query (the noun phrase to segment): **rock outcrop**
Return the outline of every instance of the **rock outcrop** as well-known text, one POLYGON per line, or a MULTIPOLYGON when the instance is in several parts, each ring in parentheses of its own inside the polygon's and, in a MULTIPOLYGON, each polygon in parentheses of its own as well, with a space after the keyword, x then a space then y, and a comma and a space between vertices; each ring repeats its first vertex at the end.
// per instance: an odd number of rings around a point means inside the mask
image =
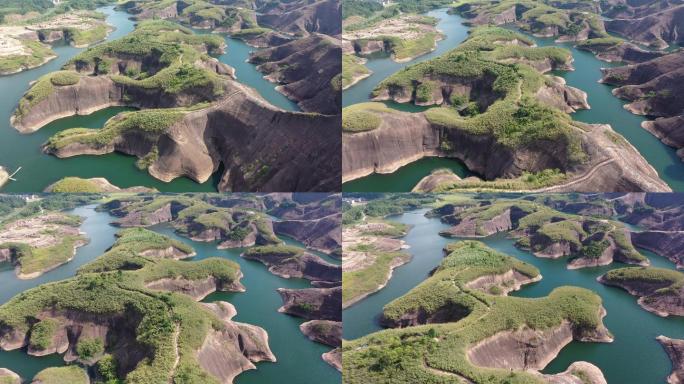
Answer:
POLYGON ((249 61, 254 64, 258 64, 257 69, 266 74, 265 78, 278 84, 277 90, 296 102, 304 111, 320 113, 330 115, 339 115, 341 110, 341 93, 339 87, 333 79, 341 73, 341 50, 339 40, 333 37, 321 34, 312 34, 306 37, 274 47, 257 51, 251 54, 249 61))
POLYGON ((330 253, 340 248, 342 242, 341 219, 341 214, 335 214, 318 219, 304 220, 292 220, 274 221, 273 226, 276 233, 285 235, 293 238, 301 242, 308 247, 326 253, 330 253))
POLYGON ((271 351, 268 345, 268 334, 264 329, 256 326, 233 321, 232 319, 237 313, 234 306, 228 302, 204 303, 203 305, 214 313, 222 322, 223 328, 219 330, 211 329, 198 353, 198 362, 201 368, 218 379, 223 383, 232 383, 234 378, 239 374, 247 370, 256 369, 255 363, 262 361, 276 362, 276 358, 271 351))
POLYGON ((117 151, 140 158, 138 165, 157 179, 167 182, 185 176, 202 184, 217 172, 222 171, 216 188, 222 191, 237 190, 286 191, 339 190, 340 116, 287 112, 268 103, 253 89, 233 80, 233 69, 206 55, 221 49, 222 40, 215 40, 216 36, 196 36, 188 31, 168 30, 170 23, 142 23, 135 31, 122 39, 94 47, 73 59, 62 72, 48 75, 31 88, 20 102, 12 120, 13 126, 22 132, 31 132, 58 118, 78 114, 86 114, 111 106, 129 106, 143 109, 142 111, 119 114, 99 130, 69 129, 54 136, 43 147, 44 151, 61 158, 82 155, 101 155, 117 151), (131 58, 123 48, 136 44, 137 39, 150 44, 159 44, 158 49, 131 58), (183 42, 181 50, 174 50, 173 44, 151 43, 158 33, 168 34, 176 41, 183 42), (171 84, 160 78, 174 75, 180 83, 171 84), (182 62, 183 56, 198 57, 194 63, 182 62), (160 60, 161 54, 178 57, 160 60), (143 80, 134 74, 142 72, 147 75, 143 80))
MULTIPOLYGON (((534 172, 550 168, 558 168, 567 173, 567 179, 562 184, 537 190, 543 192, 593 192, 610 190, 615 191, 671 191, 668 185, 661 180, 654 169, 637 151, 633 146, 606 125, 583 125, 584 129, 575 128, 590 159, 584 163, 571 166, 556 157, 563 153, 556 143, 540 143, 539 147, 528 147, 512 151, 497 144, 496 138, 486 135, 474 135, 467 132, 441 127, 437 124, 431 124, 422 113, 410 113, 394 111, 390 113, 373 113, 382 119, 379 127, 371 131, 356 133, 342 132, 342 181, 346 182, 374 173, 391 173, 403 166, 427 156, 442 156, 455 158, 464 162, 468 169, 487 180, 516 177, 524 170, 534 172), (452 148, 447 153, 440 145, 446 138, 452 148), (488 155, 497 152, 496 158, 488 155)), ((459 181, 453 187, 458 190, 459 181)))
POLYGON ((679 384, 684 383, 684 340, 676 339, 672 339, 662 335, 659 335, 656 339, 666 351, 672 363, 672 373, 668 376, 667 381, 670 384, 679 384))
POLYGON ((642 127, 650 132, 667 145, 677 148, 679 156, 684 158, 684 103, 678 95, 684 87, 684 52, 680 51, 662 56, 639 64, 621 67, 604 69, 602 81, 619 87, 613 90, 615 96, 631 101, 624 107, 629 111, 636 114, 656 117, 656 119, 642 122, 642 127))
POLYGON ((605 43, 601 43, 601 39, 596 39, 599 41, 593 44, 591 40, 586 41, 586 44, 579 44, 577 48, 591 52, 600 60, 608 62, 623 62, 629 64, 634 64, 651 60, 663 56, 665 53, 657 51, 649 51, 641 48, 635 44, 619 40, 615 41, 611 40, 605 43))
POLYGON ((200 301, 210 294, 217 291, 232 292, 245 292, 245 287, 239 282, 242 272, 240 276, 234 281, 229 284, 223 284, 220 280, 213 276, 197 280, 193 280, 180 277, 172 278, 165 278, 149 282, 145 284, 146 288, 153 290, 181 293, 191 297, 196 301, 200 301))
POLYGON ((300 0, 288 2, 280 2, 257 15, 257 22, 261 25, 267 26, 279 31, 291 34, 297 34, 301 35, 315 32, 332 36, 341 34, 342 30, 340 14, 341 14, 341 2, 338 0, 316 0, 312 1, 300 0))
POLYGON ((449 169, 439 169, 431 172, 431 174, 421 179, 412 190, 412 192, 435 192, 444 186, 453 185, 462 179, 449 169))
POLYGON ((667 48, 670 43, 684 43, 680 31, 684 29, 684 5, 672 5, 668 6, 666 0, 665 3, 666 8, 655 12, 641 17, 637 15, 633 18, 619 18, 611 20, 606 20, 604 23, 607 31, 619 34, 639 43, 660 49, 667 48))
POLYGON ((9 179, 9 174, 5 169, 4 167, 0 166, 0 188, 6 184, 9 179))
POLYGON ((106 178, 92 178, 88 179, 74 178, 68 177, 70 178, 64 178, 52 184, 45 188, 44 192, 49 193, 53 192, 76 193, 94 193, 92 192, 103 193, 119 192, 128 193, 145 193, 158 192, 156 189, 139 186, 121 188, 112 184, 106 178))
POLYGON ((267 266, 270 272, 278 276, 285 278, 302 278, 314 281, 342 282, 342 271, 339 265, 332 264, 327 262, 320 257, 309 253, 303 250, 289 247, 258 247, 258 248, 246 251, 240 255, 247 259, 259 261, 267 266))
POLYGON ((566 371, 556 374, 551 375, 549 374, 542 375, 545 381, 550 384, 608 384, 600 368, 590 363, 582 361, 578 361, 571 364, 566 371))
POLYGON ((481 367, 520 370, 541 370, 557 356, 561 349, 575 339, 587 341, 612 341, 612 338, 605 336, 594 338, 584 339, 569 322, 563 322, 560 326, 544 330, 537 330, 525 328, 514 331, 504 331, 481 341, 467 350, 468 360, 476 366, 481 367))
POLYGON ((335 349, 322 355, 323 360, 340 371, 342 370, 341 353, 340 349, 342 342, 342 322, 338 321, 320 320, 310 320, 300 325, 300 329, 310 340, 330 346, 334 347, 335 349))
POLYGON ((610 271, 596 279, 601 283, 622 288, 632 295, 638 297, 638 304, 646 310, 662 317, 672 316, 684 316, 684 274, 666 269, 654 268, 636 268, 632 270, 625 268, 610 271))
POLYGON ((674 263, 678 269, 684 269, 684 255, 681 251, 684 247, 684 232, 680 231, 676 232, 654 231, 645 231, 641 232, 631 232, 631 242, 637 247, 645 249, 667 258, 674 263))
MULTIPOLYGON (((104 145, 76 141, 57 148, 45 147, 47 152, 61 158, 87 154, 104 154, 116 151, 143 158, 157 147, 157 159, 147 168, 151 175, 165 182, 185 176, 201 183, 209 179, 220 168, 224 169, 218 187, 220 191, 256 189, 282 191, 334 190, 339 184, 339 116, 316 116, 282 111, 265 102, 254 90, 236 82, 231 82, 232 91, 209 107, 185 113, 181 119, 167 128, 162 134, 150 137, 135 129, 118 135, 111 143, 104 145), (269 157, 263 156, 268 151, 269 157)), ((105 78, 94 77, 80 80, 86 89, 69 89, 62 87, 48 98, 66 106, 58 109, 69 115, 88 108, 100 109, 106 106, 122 104, 123 90, 105 78), (103 104, 96 102, 104 97, 110 101, 103 104), (113 94, 115 102, 108 99, 113 94), (108 87, 114 87, 112 94, 108 87)), ((52 120, 61 113, 49 113, 54 109, 44 107, 52 120)), ((30 119, 40 119, 39 113, 30 119)))
POLYGON ((278 309, 279 312, 311 320, 321 320, 342 321, 342 315, 341 307, 342 301, 341 286, 332 288, 321 288, 289 289, 279 288, 278 291, 283 301, 283 306, 278 309))
POLYGON ((0 368, 0 382, 8 384, 21 384, 21 379, 19 375, 12 371, 8 369, 4 368, 0 368))

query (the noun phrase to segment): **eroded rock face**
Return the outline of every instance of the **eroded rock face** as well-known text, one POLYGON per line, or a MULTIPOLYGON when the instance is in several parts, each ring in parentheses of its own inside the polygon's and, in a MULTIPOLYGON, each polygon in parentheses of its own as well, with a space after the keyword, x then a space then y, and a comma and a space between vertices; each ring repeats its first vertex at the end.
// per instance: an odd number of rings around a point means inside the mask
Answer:
POLYGON ((310 340, 334 347, 341 347, 342 339, 342 323, 338 321, 338 322, 326 320, 311 320, 300 325, 300 329, 310 340))
POLYGON ((273 223, 274 231, 279 234, 283 234, 291 237, 301 242, 310 248, 329 253, 341 247, 342 240, 341 223, 341 214, 335 214, 320 219, 306 220, 285 220, 273 223))
POLYGON ((8 369, 4 368, 0 368, 0 382, 1 382, 9 384, 21 384, 21 379, 19 375, 12 371, 8 369))
POLYGON ((665 350, 669 357, 672 363, 672 371, 666 380, 670 384, 679 384, 684 383, 684 340, 676 339, 672 339, 662 335, 661 335, 656 338, 657 340, 665 350))
POLYGON ((684 249, 684 232, 642 231, 644 232, 635 232, 631 233, 631 242, 637 247, 645 249, 667 258, 674 263, 678 269, 684 269, 684 254, 681 249, 684 249))
POLYGON ((515 331, 509 331, 501 332, 480 342, 468 350, 467 355, 470 362, 479 367, 498 368, 520 370, 541 370, 559 353, 562 348, 573 340, 573 331, 570 323, 565 322, 559 326, 546 330, 535 330, 527 328, 515 331))
POLYGON ((224 328, 220 330, 210 330, 203 344, 198 353, 198 361, 202 369, 219 379, 223 383, 227 384, 232 383, 234 378, 239 374, 247 370, 256 369, 254 362, 267 361, 275 362, 276 358, 271 351, 268 345, 268 333, 263 329, 257 326, 231 321, 237 313, 233 305, 226 302, 204 303, 203 305, 213 312, 222 320, 224 328))
POLYGON ((630 281, 617 281, 608 279, 604 275, 598 278, 598 281, 604 284, 618 287, 624 289, 632 295, 638 297, 638 304, 646 310, 662 317, 666 317, 671 315, 678 316, 684 316, 684 287, 671 287, 672 283, 671 281, 656 282, 639 280, 635 279, 630 281), (667 290, 662 289, 667 287, 667 290))
POLYGON ((245 292, 245 287, 239 282, 239 278, 230 284, 224 284, 214 277, 210 276, 201 280, 191 280, 180 277, 172 278, 166 278, 149 282, 145 286, 150 289, 155 290, 180 293, 191 297, 196 301, 200 301, 210 294, 217 291, 236 292, 245 292))
MULTIPOLYGON (((236 82, 231 82, 231 88, 223 99, 206 108, 187 113, 178 121, 157 137, 144 136, 135 130, 125 132, 108 145, 102 146, 77 142, 49 152, 59 157, 68 157, 86 154, 101 154, 117 152, 143 157, 154 147, 158 147, 158 158, 147 168, 152 176, 167 182, 184 175, 202 184, 222 165, 224 169, 218 189, 222 191, 259 189, 263 191, 282 190, 299 191, 334 190, 339 189, 340 149, 340 116, 311 116, 306 114, 286 112, 271 106, 253 90, 236 82)), ((63 92, 68 99, 74 92, 60 86, 57 97, 63 92)), ((111 80, 92 77, 95 82, 106 83, 111 80)), ((91 78, 84 79, 80 83, 92 82, 91 78)), ((72 114, 75 109, 65 108, 72 114)))
MULTIPOLYGON (((119 192, 128 193, 151 193, 158 192, 156 189, 139 186, 132 187, 126 188, 121 188, 117 186, 110 183, 107 179, 103 178, 92 178, 88 179, 84 179, 84 181, 94 184, 98 188, 100 192, 105 193, 119 192)), ((52 184, 45 188, 44 192, 51 193, 55 187, 60 181, 52 184)))
POLYGON ((271 273, 286 278, 303 278, 314 281, 340 282, 342 277, 341 267, 327 262, 320 257, 309 253, 305 253, 293 257, 291 254, 280 254, 276 253, 256 255, 245 252, 242 256, 248 259, 258 260, 268 266, 271 273))
POLYGON ((310 340, 330 346, 335 347, 334 350, 327 352, 322 355, 322 359, 339 371, 341 371, 341 353, 340 349, 342 342, 342 322, 338 321, 318 320, 311 320, 300 325, 300 329, 310 340))
POLYGON ((550 384, 608 384, 601 370, 596 366, 590 363, 582 361, 578 361, 571 364, 566 371, 552 375, 542 375, 545 381, 550 384))
POLYGON ((329 115, 338 115, 341 110, 341 93, 333 83, 333 78, 341 72, 341 49, 339 40, 330 36, 319 34, 312 34, 307 37, 253 53, 250 57, 249 61, 258 65, 258 70, 267 74, 266 79, 279 84, 277 90, 296 102, 304 111, 321 113, 329 115))
POLYGON ((476 289, 490 294, 495 293, 499 295, 506 295, 511 292, 519 290, 524 285, 541 280, 541 274, 531 278, 515 270, 510 270, 504 273, 495 275, 488 275, 482 276, 466 284, 465 286, 470 289, 476 289))
POLYGON ((5 168, 0 166, 0 187, 4 186, 4 185, 9 179, 9 174, 5 169, 5 168))
POLYGON ((39 320, 55 322, 56 327, 49 343, 45 348, 39 348, 31 344, 28 335, 16 330, 6 334, 1 330, 3 334, 0 346, 3 350, 12 350, 27 347, 27 354, 34 356, 44 356, 56 353, 60 354, 64 353, 64 361, 69 362, 78 360, 87 365, 93 365, 102 355, 94 356, 88 360, 81 360, 75 350, 80 340, 99 340, 120 362, 120 368, 122 372, 127 372, 133 369, 138 362, 147 355, 145 348, 132 339, 126 328, 130 326, 134 329, 140 319, 135 315, 123 314, 104 316, 72 311, 45 310, 38 315, 39 320), (128 349, 124 353, 123 349, 128 349))
POLYGON ((426 193, 430 192, 434 192, 442 186, 454 184, 462 179, 451 170, 439 170, 433 171, 430 175, 426 176, 420 180, 418 184, 412 189, 412 192, 422 192, 426 193))
POLYGON ((318 288, 296 289, 289 289, 279 288, 278 293, 280 294, 284 304, 278 311, 307 319, 341 321, 342 319, 341 307, 342 299, 341 287, 335 287, 333 288, 318 288))
POLYGON ((604 74, 601 81, 619 86, 612 91, 615 96, 631 101, 624 107, 632 113, 656 117, 655 121, 642 121, 642 127, 656 136, 665 144, 677 148, 679 157, 684 156, 682 149, 684 145, 684 101, 678 96, 684 87, 684 52, 680 51, 662 56, 639 64, 613 68, 603 69, 604 74))
POLYGON ((135 211, 128 214, 114 222, 114 225, 125 227, 149 226, 172 221, 174 217, 172 210, 172 204, 169 203, 164 205, 153 212, 135 211))
MULTIPOLYGON (((671 191, 668 185, 659 178, 653 167, 625 140, 613 139, 617 135, 608 125, 586 125, 586 130, 578 130, 582 145, 590 160, 582 164, 570 166, 564 158, 564 150, 552 142, 540 142, 533 146, 512 150, 497 143, 495 138, 487 135, 476 135, 456 129, 447 129, 429 123, 423 114, 394 111, 390 113, 376 113, 383 119, 379 127, 371 131, 356 133, 342 133, 342 178, 344 183, 373 173, 392 173, 402 166, 428 156, 444 156, 459 159, 473 172, 479 174, 486 180, 516 177, 523 171, 536 172, 546 169, 558 169, 568 173, 568 179, 560 185, 539 189, 543 192, 558 192, 573 191, 577 192, 618 191, 671 191), (440 138, 446 138, 454 147, 446 154, 440 147, 440 138), (490 156, 491 153, 497 153, 496 157, 490 156)), ((453 186, 458 189, 458 181, 453 186)))
POLYGON ((613 342, 606 329, 602 326, 586 335, 566 320, 558 326, 544 330, 536 330, 528 328, 523 328, 518 330, 500 332, 495 335, 481 341, 468 349, 467 358, 473 364, 480 367, 497 368, 520 370, 541 370, 556 357, 562 348, 574 340, 585 341, 613 342))
POLYGON ((668 47, 669 43, 679 43, 683 41, 680 31, 684 29, 684 6, 680 5, 677 6, 667 5, 668 2, 663 2, 665 7, 669 7, 662 10, 655 9, 654 13, 646 15, 635 14, 633 18, 622 18, 611 20, 606 20, 604 23, 607 31, 617 33, 637 42, 660 49, 668 47))
POLYGON ((303 34, 315 32, 330 35, 339 35, 341 32, 341 20, 339 16, 341 13, 341 2, 338 0, 320 0, 310 1, 299 0, 290 2, 278 2, 276 6, 258 15, 257 20, 260 25, 268 26, 272 28, 283 32, 297 34, 303 34))
POLYGON ((498 232, 508 231, 513 229, 513 223, 511 219, 511 209, 506 209, 506 210, 492 218, 483 222, 478 219, 467 217, 457 223, 452 227, 439 233, 444 236, 461 237, 486 237, 498 232))
POLYGON ((651 51, 645 50, 634 44, 627 42, 623 42, 618 44, 614 44, 609 46, 600 46, 590 47, 578 46, 578 48, 592 52, 600 60, 608 62, 623 62, 629 64, 633 64, 643 62, 654 59, 663 55, 664 53, 656 51, 651 51))
POLYGON ((424 308, 420 307, 415 310, 406 312, 396 319, 390 318, 383 315, 380 319, 380 323, 383 327, 390 328, 402 328, 426 324, 435 324, 456 322, 464 318, 470 314, 470 309, 456 303, 450 303, 436 310, 428 312, 424 308))
POLYGON ((323 360, 341 372, 342 370, 342 352, 340 348, 337 348, 333 350, 322 355, 323 360))

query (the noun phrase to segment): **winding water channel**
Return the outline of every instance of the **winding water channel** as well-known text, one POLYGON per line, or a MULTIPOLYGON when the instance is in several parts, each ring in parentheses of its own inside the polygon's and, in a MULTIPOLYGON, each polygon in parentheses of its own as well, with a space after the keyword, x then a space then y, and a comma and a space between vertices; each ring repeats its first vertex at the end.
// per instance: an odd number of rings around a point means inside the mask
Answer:
MULTIPOLYGON (((234 320, 260 326, 268 332, 270 347, 277 359, 276 363, 263 362, 256 364, 257 369, 239 374, 233 382, 237 384, 275 383, 277 382, 311 384, 340 382, 340 373, 322 360, 321 354, 330 351, 330 347, 311 341, 299 331, 299 327, 305 320, 276 312, 282 304, 277 288, 301 289, 310 287, 309 281, 301 279, 284 279, 270 273, 267 267, 260 262, 244 259, 239 256, 245 248, 217 250, 217 242, 196 242, 177 235, 169 225, 156 225, 150 229, 192 246, 196 250, 197 256, 184 260, 195 261, 210 257, 222 257, 238 263, 244 276, 241 280, 247 292, 237 293, 214 293, 205 298, 203 302, 227 301, 235 305, 238 313, 234 320)), ((11 266, 7 263, 0 264, 0 306, 19 293, 42 284, 61 280, 74 276, 79 267, 95 259, 107 250, 115 242, 115 234, 119 229, 110 225, 115 218, 107 213, 95 211, 95 206, 84 206, 68 212, 86 218, 80 229, 91 240, 87 245, 78 249, 75 258, 70 262, 51 271, 36 279, 28 280, 17 279, 11 266)), ((43 369, 53 366, 61 366, 65 364, 61 356, 55 354, 44 357, 33 357, 20 350, 7 352, 0 350, 0 367, 7 368, 17 373, 24 379, 29 379, 43 369)), ((289 244, 303 246, 302 244, 287 237, 280 238, 289 244)), ((326 260, 331 261, 326 255, 326 260)))
MULTIPOLYGON (((676 154, 675 149, 665 145, 639 125, 647 117, 634 115, 622 107, 627 103, 610 94, 614 87, 598 83, 601 78, 601 68, 620 65, 620 63, 609 63, 598 60, 592 53, 574 48, 573 43, 555 43, 553 38, 540 38, 527 34, 540 46, 558 46, 570 50, 574 59, 574 71, 559 71, 551 74, 565 78, 568 85, 578 88, 586 92, 591 109, 578 111, 572 115, 573 119, 587 123, 595 123, 609 124, 629 141, 656 170, 661 178, 675 191, 684 190, 684 163, 676 154)), ((432 58, 458 46, 467 36, 468 28, 462 24, 463 20, 460 16, 447 14, 445 9, 428 12, 428 15, 440 18, 438 29, 448 36, 438 44, 437 50, 408 63, 397 63, 386 57, 378 59, 370 57, 366 65, 375 74, 343 92, 343 106, 369 101, 370 93, 380 81, 406 66, 432 58)), ((343 185, 343 191, 410 191, 422 177, 429 175, 432 170, 445 167, 453 170, 461 177, 469 176, 464 165, 460 161, 445 159, 437 165, 432 162, 420 161, 407 165, 388 175, 374 174, 348 182, 343 185)))
MULTIPOLYGON (((565 285, 580 286, 591 290, 600 295, 607 312, 604 323, 615 337, 614 343, 589 343, 573 342, 564 348, 557 357, 545 368, 544 373, 555 373, 564 371, 574 361, 588 361, 597 365, 603 372, 609 383, 661 383, 670 372, 671 364, 666 354, 654 338, 660 334, 673 338, 684 338, 684 319, 675 317, 662 318, 644 310, 637 303, 637 299, 621 289, 603 285, 595 281, 597 277, 612 269, 625 267, 625 264, 616 263, 608 266, 575 270, 566 270, 566 259, 555 260, 538 258, 526 251, 514 247, 514 240, 507 238, 505 234, 497 234, 480 240, 492 248, 536 266, 543 276, 541 281, 523 287, 520 291, 514 292, 511 296, 530 297, 547 296, 554 288, 565 285)), ((382 329, 376 320, 384 305, 401 296, 427 278, 430 271, 439 264, 443 257, 442 249, 445 244, 459 240, 440 237, 438 232, 449 227, 435 218, 425 218, 425 210, 418 210, 388 219, 414 226, 404 239, 410 247, 408 251, 413 257, 411 261, 395 270, 392 278, 385 288, 344 311, 344 339, 354 339, 382 329)), ((647 251, 639 250, 650 259, 652 266, 671 269, 675 269, 674 264, 665 259, 647 251)))
MULTIPOLYGON (((220 178, 218 173, 201 185, 187 178, 179 178, 170 183, 166 183, 152 177, 144 170, 140 170, 135 166, 136 158, 118 153, 96 156, 80 156, 63 159, 42 153, 41 146, 50 137, 63 130, 74 127, 101 128, 108 119, 125 109, 118 107, 107 108, 86 116, 76 116, 60 119, 49 124, 33 134, 21 134, 9 125, 10 118, 18 102, 33 81, 50 72, 58 70, 70 59, 84 49, 61 43, 53 46, 57 58, 40 67, 12 75, 0 77, 0 88, 2 92, 0 99, 0 165, 12 172, 22 166, 22 170, 16 176, 17 181, 10 182, 2 188, 4 192, 30 192, 41 191, 50 184, 64 177, 75 176, 86 178, 97 177, 104 177, 116 186, 125 187, 143 185, 163 191, 189 192, 194 191, 215 191, 220 178)), ((254 88, 270 103, 285 110, 298 111, 297 105, 275 90, 276 85, 264 79, 262 74, 256 70, 256 66, 246 62, 250 52, 255 50, 239 40, 226 37, 227 48, 226 53, 216 57, 222 62, 234 67, 239 81, 254 88)), ((124 36, 134 30, 135 22, 129 19, 130 15, 111 6, 97 9, 106 15, 106 22, 116 28, 105 40, 110 41, 124 36)))

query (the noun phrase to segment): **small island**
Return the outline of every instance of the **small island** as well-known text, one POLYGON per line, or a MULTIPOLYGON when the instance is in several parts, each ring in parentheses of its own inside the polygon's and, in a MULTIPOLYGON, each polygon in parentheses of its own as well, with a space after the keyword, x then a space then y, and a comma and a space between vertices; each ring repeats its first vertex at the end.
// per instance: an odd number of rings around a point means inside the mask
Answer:
POLYGON ((662 317, 671 316, 684 316, 684 273, 667 269, 648 267, 646 268, 624 268, 612 270, 599 277, 598 281, 604 284, 621 288, 638 298, 639 305, 646 310, 662 317))
POLYGON ((106 178, 93 178, 85 179, 77 177, 65 177, 52 184, 45 188, 44 192, 53 193, 110 193, 114 192, 131 193, 144 193, 159 192, 155 189, 140 186, 125 188, 121 188, 112 184, 106 178))
POLYGON ((388 18, 379 17, 352 23, 347 23, 344 27, 344 31, 342 37, 345 42, 342 44, 351 44, 356 54, 361 55, 367 55, 379 52, 387 52, 392 55, 392 59, 398 62, 407 62, 432 51, 436 48, 436 42, 444 37, 436 28, 437 19, 433 17, 413 14, 400 14, 400 15, 388 18))
POLYGON ((391 278, 394 269, 406 263, 411 259, 411 255, 403 250, 407 247, 400 238, 406 235, 410 229, 404 225, 384 220, 371 220, 367 219, 354 224, 343 226, 343 308, 347 308, 384 287, 391 278))
POLYGON ((556 259, 569 256, 568 270, 610 264, 614 261, 645 266, 649 264, 649 260, 635 249, 630 240, 630 233, 623 224, 616 220, 600 219, 562 212, 539 203, 522 200, 507 201, 500 200, 490 203, 477 206, 465 206, 457 211, 434 209, 433 214, 441 217, 442 221, 452 226, 440 234, 449 237, 486 237, 499 232, 509 232, 511 236, 518 238, 516 246, 529 250, 537 257, 556 259))
POLYGON ((668 376, 667 381, 670 384, 675 384, 684 382, 684 340, 678 339, 672 339, 662 335, 659 335, 656 339, 666 351, 672 363, 672 373, 668 376))
POLYGON ((6 19, 0 25, 0 75, 7 75, 38 67, 57 57, 48 44, 64 41, 79 49, 104 40, 113 29, 104 20, 104 15, 98 12, 80 10, 46 17, 23 18, 19 21, 12 22, 6 19))
POLYGON ((88 240, 79 229, 82 222, 82 218, 60 212, 49 212, 21 218, 4 223, 3 230, 0 234, 0 262, 10 262, 15 265, 17 277, 21 279, 33 279, 72 260, 75 256, 77 248, 87 244, 88 240))

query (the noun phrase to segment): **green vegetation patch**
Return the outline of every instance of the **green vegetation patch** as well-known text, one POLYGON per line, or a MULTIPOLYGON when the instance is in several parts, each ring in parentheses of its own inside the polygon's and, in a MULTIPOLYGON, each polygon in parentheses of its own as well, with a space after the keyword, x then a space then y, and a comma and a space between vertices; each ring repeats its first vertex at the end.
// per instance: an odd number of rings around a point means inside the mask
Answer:
POLYGON ((76 177, 67 177, 60 180, 52 185, 52 192, 57 193, 98 193, 103 192, 101 188, 94 182, 89 180, 76 177))
POLYGON ((378 113, 393 113, 394 111, 382 103, 371 102, 355 104, 342 109, 342 128, 344 132, 351 133, 356 133, 374 130, 380 126, 382 120, 378 113))
POLYGON ((73 128, 62 131, 49 138, 44 147, 51 151, 57 151, 73 143, 85 144, 101 148, 111 144, 116 139, 129 132, 135 132, 139 134, 143 134, 151 139, 157 137, 163 133, 171 126, 182 118, 189 110, 185 108, 176 108, 172 109, 155 109, 127 112, 123 112, 108 121, 102 129, 73 128))
POLYGON ((343 306, 348 305, 366 295, 376 291, 387 283, 391 269, 393 265, 402 264, 410 259, 410 255, 404 252, 384 252, 376 250, 369 246, 367 249, 358 250, 371 253, 374 260, 370 265, 362 269, 351 271, 343 271, 342 290, 342 296, 343 306))
POLYGON ((342 87, 346 88, 353 84, 356 79, 363 76, 370 74, 371 71, 365 67, 363 59, 351 54, 342 54, 342 87))
POLYGON ((653 284, 663 286, 655 292, 659 294, 677 294, 684 284, 684 274, 678 271, 660 268, 650 267, 630 267, 611 270, 602 276, 602 279, 609 283, 617 284, 627 286, 635 285, 636 287, 640 283, 653 284))
POLYGON ((33 348, 40 351, 45 350, 53 344, 53 338, 56 331, 59 325, 57 321, 52 319, 47 318, 47 319, 42 320, 33 325, 29 342, 29 345, 33 348))
POLYGON ((143 228, 127 228, 117 233, 117 239, 113 246, 106 252, 95 260, 82 266, 78 272, 82 273, 105 272, 122 269, 127 270, 133 270, 142 268, 150 264, 157 263, 161 258, 153 256, 143 256, 143 252, 156 250, 162 251, 172 247, 188 255, 194 253, 193 248, 184 243, 143 228))
POLYGON ((75 365, 70 366, 60 367, 53 367, 42 370, 34 377, 34 381, 40 382, 42 384, 88 384, 90 380, 85 370, 75 365))
POLYGON ((384 318, 397 321, 403 316, 409 313, 426 313, 428 317, 443 308, 457 306, 471 313, 482 301, 474 289, 466 288, 468 283, 482 276, 499 275, 513 270, 531 278, 539 276, 539 271, 533 266, 496 251, 477 241, 462 241, 450 244, 447 249, 449 253, 442 261, 434 272, 432 276, 403 296, 387 304, 383 309, 384 318))

